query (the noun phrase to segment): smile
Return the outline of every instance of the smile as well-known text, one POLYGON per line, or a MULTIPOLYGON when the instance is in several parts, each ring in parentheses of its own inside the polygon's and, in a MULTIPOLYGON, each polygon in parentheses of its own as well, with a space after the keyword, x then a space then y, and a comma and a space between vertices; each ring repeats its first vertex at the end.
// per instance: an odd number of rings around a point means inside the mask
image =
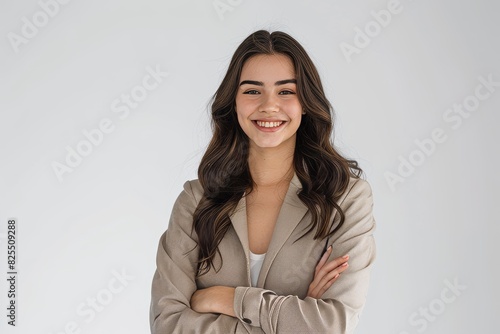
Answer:
POLYGON ((283 121, 275 121, 271 122, 263 121, 256 121, 257 125, 261 127, 270 128, 274 128, 278 127, 284 123, 283 121))

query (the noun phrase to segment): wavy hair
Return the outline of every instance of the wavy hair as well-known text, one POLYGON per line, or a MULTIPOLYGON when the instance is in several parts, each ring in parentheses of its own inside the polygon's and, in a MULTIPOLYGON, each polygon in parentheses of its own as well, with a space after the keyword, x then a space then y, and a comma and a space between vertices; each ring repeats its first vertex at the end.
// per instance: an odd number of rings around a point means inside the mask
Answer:
POLYGON ((231 59, 227 72, 211 101, 211 111, 213 136, 199 165, 198 174, 204 193, 194 213, 193 228, 197 232, 199 249, 198 270, 198 277, 205 274, 213 267, 215 271, 214 259, 217 254, 222 259, 218 246, 231 224, 230 217, 243 195, 251 191, 254 185, 248 166, 249 140, 239 125, 235 109, 235 102, 242 68, 246 61, 253 56, 263 54, 268 55, 281 54, 289 57, 293 62, 297 83, 297 94, 299 101, 305 112, 297 132, 293 164, 294 170, 301 183, 302 188, 298 195, 300 199, 308 208, 312 219, 305 235, 315 230, 314 239, 332 236, 342 225, 345 217, 340 207, 336 202, 347 188, 350 177, 360 178, 362 171, 356 161, 345 159, 333 146, 333 109, 325 95, 319 75, 316 68, 304 49, 295 39, 283 32, 259 30, 251 34, 239 45, 231 59), (339 214, 341 222, 332 230, 332 216, 335 208, 339 214))

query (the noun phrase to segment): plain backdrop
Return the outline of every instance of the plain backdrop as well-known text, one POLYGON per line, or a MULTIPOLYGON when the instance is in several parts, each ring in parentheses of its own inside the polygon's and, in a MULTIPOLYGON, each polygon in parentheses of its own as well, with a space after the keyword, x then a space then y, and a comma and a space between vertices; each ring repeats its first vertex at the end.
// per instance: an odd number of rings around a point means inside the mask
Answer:
POLYGON ((498 189, 500 185, 498 147, 500 92, 499 2, 484 0, 451 0, 349 1, 180 0, 176 1, 89 0, 60 3, 53 0, 0 1, 0 187, 0 277, 7 273, 6 239, 7 219, 18 219, 18 246, 17 327, 7 326, 7 280, 0 280, 1 333, 149 333, 150 288, 158 239, 168 225, 170 210, 185 181, 196 177, 197 167, 211 134, 207 105, 223 77, 234 48, 255 29, 284 30, 302 43, 318 67, 326 92, 336 112, 335 143, 346 156, 358 160, 374 192, 377 251, 369 295, 356 333, 410 334, 419 333, 493 333, 500 308, 498 189), (156 81, 148 79, 150 91, 144 88, 143 79, 152 71, 161 72, 156 81), (78 161, 70 152, 79 150, 86 154, 78 161), (123 99, 128 95, 136 98, 128 108, 123 99), (100 136, 95 132, 101 125, 107 132, 100 136), (94 144, 89 145, 88 134, 94 134, 94 144), (439 142, 430 139, 437 130, 439 142))

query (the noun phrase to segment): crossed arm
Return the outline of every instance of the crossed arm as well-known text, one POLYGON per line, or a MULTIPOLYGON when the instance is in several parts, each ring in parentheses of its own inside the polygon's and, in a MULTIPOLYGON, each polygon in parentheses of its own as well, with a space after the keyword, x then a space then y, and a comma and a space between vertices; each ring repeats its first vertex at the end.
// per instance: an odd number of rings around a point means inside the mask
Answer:
MULTIPOLYGON (((234 310, 234 304, 235 288, 223 286, 215 286, 197 290, 192 296, 190 301, 192 310, 201 313, 215 313, 224 314, 232 317, 236 317, 234 310)), ((314 278, 309 287, 307 296, 317 299, 321 297, 326 290, 340 277, 340 274, 348 268, 348 261, 349 255, 345 255, 334 259, 327 263, 327 261, 332 252, 332 248, 330 245, 315 268, 315 273, 314 278)))

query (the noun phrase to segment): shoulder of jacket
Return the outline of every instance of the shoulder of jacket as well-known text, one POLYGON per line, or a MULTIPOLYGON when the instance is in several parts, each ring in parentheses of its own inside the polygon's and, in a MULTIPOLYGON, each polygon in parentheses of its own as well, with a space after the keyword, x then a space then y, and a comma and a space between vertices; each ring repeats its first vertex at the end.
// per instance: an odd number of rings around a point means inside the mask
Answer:
POLYGON ((361 178, 350 177, 350 179, 347 188, 344 193, 339 200, 338 203, 341 204, 347 199, 354 200, 362 197, 364 198, 372 196, 372 192, 370 184, 365 180, 361 178))
POLYGON ((204 192, 200 182, 198 179, 192 179, 194 180, 189 180, 184 183, 183 187, 185 192, 186 192, 195 199, 196 204, 197 203, 201 200, 203 193, 204 192))

